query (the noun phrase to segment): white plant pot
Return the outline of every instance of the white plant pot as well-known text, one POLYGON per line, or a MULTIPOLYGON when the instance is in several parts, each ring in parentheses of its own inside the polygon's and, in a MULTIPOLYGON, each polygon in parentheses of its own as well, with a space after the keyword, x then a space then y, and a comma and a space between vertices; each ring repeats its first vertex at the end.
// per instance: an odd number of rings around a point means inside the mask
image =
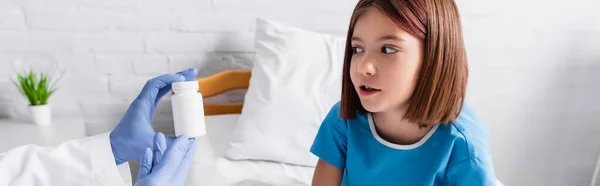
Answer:
POLYGON ((51 107, 48 103, 47 105, 43 105, 29 106, 29 108, 32 120, 36 125, 50 125, 51 123, 52 118, 50 117, 52 116, 51 111, 51 107))

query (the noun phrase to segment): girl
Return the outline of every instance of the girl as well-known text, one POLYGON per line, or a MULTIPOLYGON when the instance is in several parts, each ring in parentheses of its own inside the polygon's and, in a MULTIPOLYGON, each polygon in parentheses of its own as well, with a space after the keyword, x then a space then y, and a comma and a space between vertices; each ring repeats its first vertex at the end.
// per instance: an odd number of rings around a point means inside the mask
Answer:
POLYGON ((348 185, 406 185, 410 186, 433 185, 462 185, 469 186, 494 185, 496 179, 489 151, 487 130, 469 107, 464 104, 468 72, 466 55, 458 10, 453 0, 360 0, 353 13, 348 32, 343 71, 342 100, 333 107, 323 122, 311 148, 311 152, 319 158, 313 177, 313 185, 319 186, 348 185))

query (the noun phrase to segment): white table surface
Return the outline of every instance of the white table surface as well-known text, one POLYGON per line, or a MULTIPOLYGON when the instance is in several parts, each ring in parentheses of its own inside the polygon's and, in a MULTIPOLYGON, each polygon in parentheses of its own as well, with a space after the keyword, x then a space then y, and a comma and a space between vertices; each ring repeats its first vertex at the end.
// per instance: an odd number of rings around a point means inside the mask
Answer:
POLYGON ((52 118, 52 124, 45 126, 39 126, 34 124, 27 118, 4 119, 0 119, 0 153, 5 152, 13 148, 28 144, 32 144, 40 146, 53 146, 71 140, 85 137, 85 127, 83 117, 75 116, 71 117, 64 116, 52 118))

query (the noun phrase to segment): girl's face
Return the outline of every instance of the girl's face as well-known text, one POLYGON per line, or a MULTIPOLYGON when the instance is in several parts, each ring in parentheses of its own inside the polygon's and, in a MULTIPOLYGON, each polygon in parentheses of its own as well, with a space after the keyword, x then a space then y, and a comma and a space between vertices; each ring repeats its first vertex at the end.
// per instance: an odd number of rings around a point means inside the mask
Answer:
POLYGON ((374 113, 393 110, 404 110, 409 99, 412 95, 414 90, 423 58, 424 43, 421 39, 410 34, 402 29, 390 18, 376 8, 370 8, 357 19, 353 32, 351 44, 353 51, 350 67, 350 77, 355 88, 359 96, 362 106, 368 111, 374 113))

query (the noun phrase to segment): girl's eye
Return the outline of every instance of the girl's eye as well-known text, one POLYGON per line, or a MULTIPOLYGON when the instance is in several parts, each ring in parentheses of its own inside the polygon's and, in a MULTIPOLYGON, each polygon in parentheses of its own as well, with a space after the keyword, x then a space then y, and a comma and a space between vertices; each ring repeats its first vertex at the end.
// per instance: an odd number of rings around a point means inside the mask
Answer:
POLYGON ((363 49, 359 47, 352 47, 352 50, 354 54, 360 53, 363 52, 363 49))
POLYGON ((388 46, 385 46, 381 48, 381 52, 387 54, 392 54, 397 52, 398 50, 388 46))

